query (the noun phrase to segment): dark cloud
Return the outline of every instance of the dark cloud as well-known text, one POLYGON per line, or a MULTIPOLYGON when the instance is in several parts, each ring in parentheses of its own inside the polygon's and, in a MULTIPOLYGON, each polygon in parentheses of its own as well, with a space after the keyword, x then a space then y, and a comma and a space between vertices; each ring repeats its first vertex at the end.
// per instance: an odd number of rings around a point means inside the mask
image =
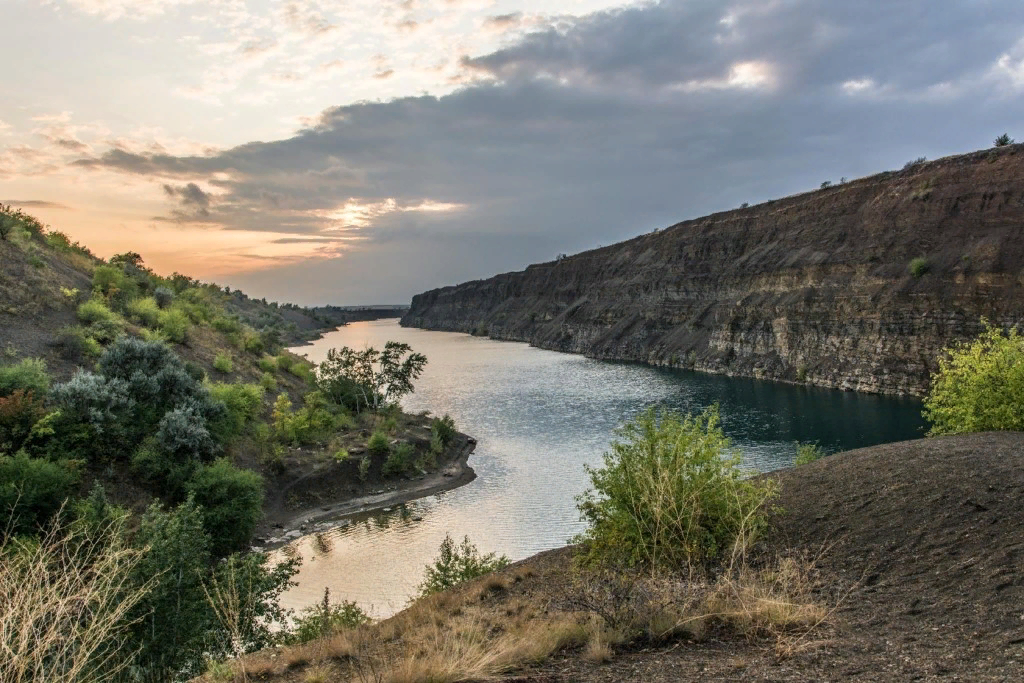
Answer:
POLYGON ((196 183, 191 182, 181 186, 163 185, 163 189, 166 195, 177 202, 178 207, 172 211, 173 218, 182 221, 190 221, 209 222, 211 217, 209 209, 211 202, 211 196, 200 188, 196 183))
POLYGON ((822 180, 858 176, 895 167, 921 155, 932 158, 982 147, 1006 129, 1013 136, 1024 109, 1024 4, 1013 0, 945 2, 940 10, 925 0, 837 3, 824 0, 738 1, 726 7, 716 0, 679 0, 596 14, 532 34, 501 51, 463 61, 468 74, 483 81, 441 98, 426 96, 330 108, 290 139, 247 144, 203 156, 181 157, 116 149, 75 163, 179 182, 203 182, 218 189, 217 202, 191 207, 176 193, 177 211, 203 209, 217 226, 290 233, 297 239, 327 237, 326 227, 362 240, 341 258, 277 268, 241 278, 247 287, 277 297, 343 303, 403 301, 422 289, 519 268, 528 263, 608 243, 709 212, 817 187, 822 180), (351 225, 329 213, 345 204, 369 205, 390 200, 395 204, 351 225), (427 200, 461 206, 453 211, 413 210, 427 200))
POLYGON ((485 26, 496 29, 503 30, 517 26, 522 22, 522 12, 514 12, 505 14, 489 16, 484 21, 485 26))

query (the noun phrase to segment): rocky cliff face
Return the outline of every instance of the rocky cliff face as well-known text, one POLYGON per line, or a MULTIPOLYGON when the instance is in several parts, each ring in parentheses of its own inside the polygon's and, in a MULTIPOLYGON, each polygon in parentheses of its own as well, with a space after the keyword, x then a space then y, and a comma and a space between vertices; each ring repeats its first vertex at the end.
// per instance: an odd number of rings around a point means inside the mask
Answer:
POLYGON ((483 334, 498 339, 525 341, 539 347, 592 356, 871 392, 921 395, 944 347, 978 333, 982 316, 1000 325, 1012 325, 1024 320, 1024 144, 923 163, 904 171, 884 173, 817 191, 680 223, 621 243, 481 280, 433 290, 415 296, 402 325, 483 334), (910 266, 913 259, 924 259, 924 274, 913 275, 910 266))

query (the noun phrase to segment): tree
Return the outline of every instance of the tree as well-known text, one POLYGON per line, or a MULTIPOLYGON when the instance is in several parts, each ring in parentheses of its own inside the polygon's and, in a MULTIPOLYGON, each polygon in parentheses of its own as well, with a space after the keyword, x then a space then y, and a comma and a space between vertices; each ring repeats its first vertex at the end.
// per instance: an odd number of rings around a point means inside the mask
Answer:
POLYGON ((418 587, 419 595, 425 596, 446 590, 460 583, 501 569, 510 563, 510 559, 503 555, 499 557, 494 552, 482 555, 467 535, 459 546, 447 533, 440 546, 438 555, 434 562, 425 568, 424 580, 418 587))
POLYGON ((1007 133, 1003 133, 994 140, 994 147, 1001 147, 1006 146, 1016 143, 1007 133))
POLYGON ((381 352, 371 347, 359 351, 346 347, 330 350, 325 361, 318 366, 316 384, 328 399, 339 404, 347 404, 345 396, 354 394, 357 398, 356 413, 365 406, 376 412, 399 401, 401 397, 413 391, 412 381, 420 376, 428 360, 423 354, 415 353, 408 344, 389 341, 381 352))
POLYGON ((984 329, 976 340, 956 345, 946 351, 946 357, 940 359, 939 371, 933 376, 929 393, 925 400, 923 414, 931 424, 930 435, 964 433, 995 430, 1024 431, 1024 339, 1015 328, 1006 333, 983 320, 984 329))

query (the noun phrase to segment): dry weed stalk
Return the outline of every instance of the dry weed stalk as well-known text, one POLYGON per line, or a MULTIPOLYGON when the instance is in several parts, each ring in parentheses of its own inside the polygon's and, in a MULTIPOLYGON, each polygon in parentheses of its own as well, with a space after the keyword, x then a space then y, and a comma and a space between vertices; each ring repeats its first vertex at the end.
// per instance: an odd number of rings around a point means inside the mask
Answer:
POLYGON ((6 532, 0 539, 0 668, 0 679, 6 683, 63 683, 82 680, 101 682, 116 679, 130 663, 132 654, 125 651, 124 638, 132 623, 126 617, 151 588, 156 577, 142 586, 132 585, 131 574, 144 552, 124 545, 123 521, 111 521, 91 535, 73 526, 54 526, 38 540, 19 539, 6 532))

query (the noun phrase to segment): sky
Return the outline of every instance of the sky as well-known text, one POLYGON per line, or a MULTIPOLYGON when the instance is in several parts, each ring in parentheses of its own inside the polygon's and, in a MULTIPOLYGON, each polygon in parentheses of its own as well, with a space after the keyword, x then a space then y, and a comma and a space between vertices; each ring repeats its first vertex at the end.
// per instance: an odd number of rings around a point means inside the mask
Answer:
POLYGON ((0 97, 0 201, 25 209, 101 255, 137 250, 158 273, 177 271, 273 300, 310 304, 406 303, 420 291, 504 272, 611 243, 709 213, 808 190, 825 181, 869 175, 922 156, 933 158, 985 148, 1001 133, 1024 139, 1024 4, 1018 0, 662 0, 75 0, 0 0, 0 61, 5 65, 0 97))

